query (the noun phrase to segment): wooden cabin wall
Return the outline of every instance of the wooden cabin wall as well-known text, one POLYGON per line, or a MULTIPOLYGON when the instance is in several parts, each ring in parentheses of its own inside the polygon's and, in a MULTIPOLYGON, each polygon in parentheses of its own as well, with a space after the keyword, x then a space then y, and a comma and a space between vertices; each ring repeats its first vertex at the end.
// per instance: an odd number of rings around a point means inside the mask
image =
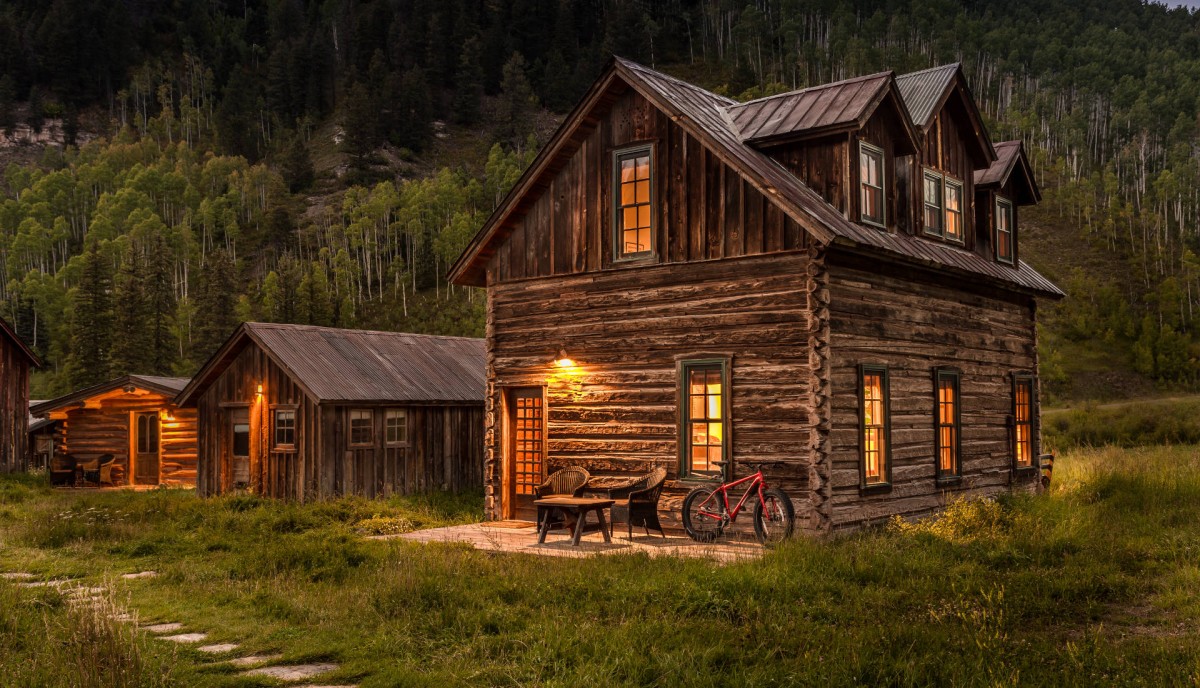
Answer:
POLYGON ((191 486, 196 484, 198 456, 197 437, 197 415, 193 409, 177 409, 166 396, 156 393, 123 393, 118 390, 115 394, 107 393, 94 400, 89 400, 87 406, 62 409, 51 413, 51 417, 58 420, 55 436, 54 465, 61 465, 61 457, 68 454, 78 461, 90 461, 110 453, 116 459, 111 475, 115 485, 130 485, 133 475, 130 461, 131 441, 131 415, 137 413, 157 413, 170 410, 175 420, 159 419, 160 452, 159 485, 191 486))
POLYGON ((902 136, 903 127, 895 113, 884 103, 860 130, 850 136, 849 141, 850 150, 846 217, 854 221, 859 221, 861 202, 859 187, 859 142, 864 141, 884 150, 885 222, 887 228, 894 231, 902 228, 906 222, 900 220, 902 204, 898 201, 898 162, 906 158, 896 155, 897 138, 902 136))
POLYGON ((482 488, 483 452, 483 405, 410 405, 396 404, 383 406, 331 406, 322 408, 326 427, 334 429, 328 435, 323 471, 333 485, 335 493, 363 495, 370 498, 441 490, 458 491, 474 491, 482 488), (348 435, 350 424, 349 415, 352 410, 371 410, 373 421, 373 440, 370 446, 351 446, 348 435), (387 445, 385 430, 385 417, 388 409, 404 409, 407 415, 408 442, 401 445, 387 445))
POLYGON ((24 471, 28 468, 29 449, 28 445, 29 361, 25 354, 6 337, 0 337, 0 379, 3 383, 0 387, 0 472, 24 471))
POLYGON ((846 134, 799 142, 768 148, 766 152, 812 189, 817 192, 828 202, 844 214, 848 212, 848 193, 850 189, 850 141, 846 134))
POLYGON ((801 523, 812 524, 817 448, 812 415, 817 391, 812 352, 819 342, 812 305, 816 288, 807 251, 680 265, 669 265, 500 284, 490 287, 487 322, 489 383, 486 439, 485 500, 491 518, 509 517, 504 501, 506 458, 504 428, 504 390, 524 386, 545 387, 547 418, 547 474, 566 466, 580 466, 597 475, 643 473, 661 465, 668 471, 668 486, 659 510, 665 523, 677 523, 681 501, 694 482, 679 481, 679 360, 731 356, 730 387, 732 455, 735 462, 756 459, 781 461, 788 465, 767 472, 795 498, 801 523), (564 370, 554 367, 551 360, 562 346, 577 365, 564 370))
POLYGON ((946 175, 962 183, 964 191, 964 209, 963 222, 966 248, 974 249, 976 241, 975 233, 976 223, 975 193, 973 178, 975 165, 967 145, 968 137, 973 141, 974 133, 968 128, 964 128, 961 120, 967 116, 960 112, 962 105, 951 101, 936 114, 926 134, 921 154, 915 160, 916 168, 911 172, 914 182, 910 190, 912 207, 910 220, 916 234, 923 231, 923 189, 924 169, 928 168, 946 175))
POLYGON ((829 316, 832 402, 831 453, 833 472, 831 515, 834 528, 853 527, 897 515, 914 516, 930 512, 958 494, 990 495, 1015 487, 1034 490, 1036 473, 1013 474, 1009 419, 1012 395, 1010 372, 1037 371, 1035 302, 1029 297, 983 293, 966 289, 962 282, 936 282, 920 274, 890 267, 886 275, 867 262, 845 256, 829 257, 829 316), (889 368, 892 454, 892 488, 884 493, 860 493, 858 364, 884 364, 889 368), (961 369, 961 456, 963 479, 959 486, 941 488, 935 481, 934 393, 932 371, 935 366, 952 366, 961 369))
POLYGON ((490 267, 497 282, 614 268, 726 258, 804 248, 807 238, 803 230, 734 171, 632 89, 617 99, 582 141, 576 151, 522 217, 515 220, 512 234, 500 245, 490 267), (652 190, 655 200, 654 234, 655 254, 653 260, 613 261, 612 158, 614 150, 639 143, 654 143, 652 190))
POLYGON ((315 404, 293 379, 256 346, 246 346, 198 399, 201 422, 201 465, 199 489, 201 495, 217 495, 233 489, 232 460, 229 454, 230 410, 247 408, 251 424, 249 489, 265 496, 302 500, 357 494, 372 497, 440 489, 461 490, 479 489, 482 484, 482 406, 408 406, 409 445, 402 447, 384 447, 384 415, 387 408, 400 408, 404 405, 353 407, 315 404), (349 408, 369 408, 374 414, 374 444, 370 447, 348 446, 349 408), (290 447, 274 444, 273 412, 280 408, 296 410, 296 443, 290 447), (264 387, 261 397, 256 393, 259 384, 264 387))
POLYGON ((1019 246, 1020 224, 1019 220, 1020 208, 1016 203, 1015 175, 1010 175, 1008 182, 1001 188, 992 187, 975 190, 975 202, 977 210, 975 251, 986 258, 995 261, 995 244, 994 231, 996 214, 995 210, 997 195, 1007 198, 1012 204, 1013 216, 1013 245, 1014 265, 1018 264, 1021 255, 1019 246))

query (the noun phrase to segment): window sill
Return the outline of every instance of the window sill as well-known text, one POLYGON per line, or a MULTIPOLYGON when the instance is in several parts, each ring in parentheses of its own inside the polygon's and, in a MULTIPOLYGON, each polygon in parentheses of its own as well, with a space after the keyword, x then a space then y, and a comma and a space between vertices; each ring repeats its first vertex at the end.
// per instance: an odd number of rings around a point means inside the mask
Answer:
POLYGON ((612 265, 627 265, 645 263, 658 262, 658 255, 654 252, 647 252, 612 258, 612 265))
POLYGON ((863 218, 865 219, 860 219, 860 223, 866 226, 874 228, 885 232, 889 232, 889 228, 883 223, 870 220, 863 218))
POLYGON ((860 485, 860 494, 863 495, 884 494, 892 492, 892 483, 873 483, 868 485, 860 485))
POLYGON ((942 476, 936 478, 936 485, 939 487, 951 487, 960 485, 962 482, 962 476, 954 475, 956 476, 942 476))
POLYGON ((1020 466, 1012 468, 1014 477, 1024 477, 1030 475, 1036 475, 1039 471, 1039 467, 1035 465, 1029 466, 1020 466))

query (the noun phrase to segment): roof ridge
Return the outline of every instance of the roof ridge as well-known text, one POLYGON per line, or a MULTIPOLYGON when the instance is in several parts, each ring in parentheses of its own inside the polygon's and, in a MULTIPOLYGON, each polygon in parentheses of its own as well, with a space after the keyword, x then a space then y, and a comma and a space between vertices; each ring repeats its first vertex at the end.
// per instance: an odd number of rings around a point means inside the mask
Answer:
POLYGON ((762 102, 777 98, 781 98, 800 94, 849 84, 867 80, 886 77, 889 74, 895 77, 894 70, 881 71, 881 72, 853 77, 837 81, 814 85, 803 88, 772 95, 766 96, 743 102, 735 102, 733 106, 744 106, 762 102))
POLYGON ((913 77, 932 72, 942 70, 953 68, 957 69, 962 67, 962 63, 957 61, 956 62, 939 65, 937 65, 923 69, 897 75, 897 79, 900 79, 908 77, 913 77))
POLYGON ((654 75, 690 89, 721 100, 726 102, 731 105, 739 103, 736 100, 713 92, 691 83, 625 58, 615 56, 616 60, 626 67, 654 75))

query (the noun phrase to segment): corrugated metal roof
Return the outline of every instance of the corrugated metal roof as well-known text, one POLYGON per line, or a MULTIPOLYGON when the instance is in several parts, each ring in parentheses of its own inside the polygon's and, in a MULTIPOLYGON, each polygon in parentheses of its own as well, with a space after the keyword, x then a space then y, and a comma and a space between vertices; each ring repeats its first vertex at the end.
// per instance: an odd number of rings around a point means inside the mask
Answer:
POLYGON ((935 116, 937 107, 960 68, 959 62, 901 75, 896 77, 896 82, 914 123, 921 128, 926 128, 935 116))
POLYGON ((318 403, 379 403, 396 402, 429 403, 481 403, 484 399, 486 384, 486 348, 482 339, 267 323, 244 323, 176 399, 185 405, 218 376, 244 346, 252 341, 259 346, 318 403))
POLYGON ((867 117, 890 87, 894 75, 890 71, 808 88, 729 106, 726 111, 742 141, 748 143, 760 143, 775 138, 798 135, 805 132, 834 130, 845 127, 857 127, 867 117))
POLYGON ((89 387, 81 389, 51 400, 30 403, 30 413, 36 416, 41 416, 52 411, 84 401, 90 397, 124 387, 131 386, 163 395, 169 400, 185 388, 189 381, 188 378, 130 375, 126 375, 89 387))
POLYGON ((1022 152, 1022 141, 1006 141, 994 144, 997 154, 997 159, 991 166, 984 170, 977 170, 974 174, 974 182, 977 186, 994 185, 1002 186, 1006 182, 1022 152))

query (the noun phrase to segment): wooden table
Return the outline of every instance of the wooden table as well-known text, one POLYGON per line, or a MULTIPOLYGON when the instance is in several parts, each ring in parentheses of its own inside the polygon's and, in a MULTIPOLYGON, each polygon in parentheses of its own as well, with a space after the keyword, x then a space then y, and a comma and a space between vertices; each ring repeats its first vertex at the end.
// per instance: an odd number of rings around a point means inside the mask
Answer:
POLYGON ((615 500, 599 498, 577 497, 552 497, 533 501, 538 508, 538 543, 543 544, 556 514, 562 514, 572 532, 571 546, 578 546, 582 535, 587 528, 586 522, 588 513, 596 513, 599 529, 602 533, 606 543, 612 543, 604 513, 605 510, 611 508, 615 500))

